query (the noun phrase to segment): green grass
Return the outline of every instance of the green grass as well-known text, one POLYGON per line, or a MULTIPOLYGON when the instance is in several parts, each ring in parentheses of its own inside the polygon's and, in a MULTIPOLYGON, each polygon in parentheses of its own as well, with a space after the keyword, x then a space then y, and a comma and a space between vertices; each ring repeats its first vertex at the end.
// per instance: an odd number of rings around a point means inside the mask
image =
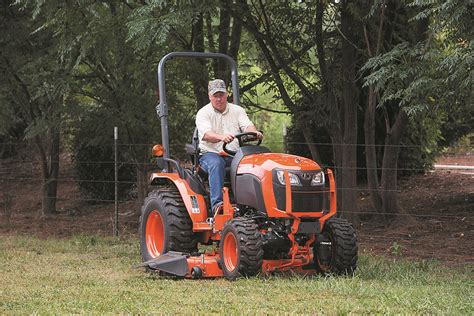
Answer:
POLYGON ((223 279, 209 280, 177 280, 160 278, 130 267, 140 262, 137 241, 131 237, 118 240, 93 236, 79 236, 64 240, 52 239, 44 240, 27 237, 2 235, 0 241, 0 314, 114 313, 217 314, 268 314, 272 313, 299 314, 374 314, 474 314, 473 280, 474 273, 472 265, 450 270, 435 262, 409 262, 401 260, 393 261, 368 255, 361 256, 358 271, 353 278, 284 276, 260 277, 229 282, 223 279))

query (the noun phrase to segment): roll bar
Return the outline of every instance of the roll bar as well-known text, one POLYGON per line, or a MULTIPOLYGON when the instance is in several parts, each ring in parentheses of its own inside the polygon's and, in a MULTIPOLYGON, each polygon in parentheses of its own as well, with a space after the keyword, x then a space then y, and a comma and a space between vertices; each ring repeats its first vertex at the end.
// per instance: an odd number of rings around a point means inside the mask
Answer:
POLYGON ((161 121, 162 143, 164 150, 163 158, 169 158, 169 145, 168 124, 167 120, 168 112, 168 107, 166 99, 165 74, 165 62, 175 57, 200 58, 221 58, 226 60, 231 65, 231 75, 233 95, 233 102, 236 104, 240 104, 240 100, 238 84, 238 76, 236 63, 230 56, 219 53, 195 52, 171 52, 162 58, 159 63, 157 71, 159 95, 160 102, 156 107, 156 111, 161 121))

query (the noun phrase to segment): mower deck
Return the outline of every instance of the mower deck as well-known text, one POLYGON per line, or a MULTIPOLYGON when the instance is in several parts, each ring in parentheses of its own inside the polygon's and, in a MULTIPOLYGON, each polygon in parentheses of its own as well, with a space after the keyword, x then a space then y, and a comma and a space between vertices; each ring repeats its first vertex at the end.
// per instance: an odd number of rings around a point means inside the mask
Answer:
MULTIPOLYGON (((204 278, 211 278, 224 277, 223 272, 219 266, 220 258, 219 254, 214 252, 210 253, 204 253, 197 255, 192 255, 184 253, 171 251, 151 260, 142 263, 137 267, 146 267, 152 270, 160 271, 174 276, 197 279, 204 278)), ((317 272, 312 264, 313 257, 312 254, 310 256, 291 259, 267 260, 263 260, 262 269, 262 274, 270 274, 274 272, 286 272, 290 271, 302 274, 312 274, 317 272)))

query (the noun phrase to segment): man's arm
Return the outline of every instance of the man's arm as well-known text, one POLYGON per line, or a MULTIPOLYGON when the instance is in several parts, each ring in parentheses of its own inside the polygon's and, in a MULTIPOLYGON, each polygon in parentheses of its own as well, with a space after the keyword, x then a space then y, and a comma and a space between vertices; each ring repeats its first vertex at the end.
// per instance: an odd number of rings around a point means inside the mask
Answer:
POLYGON ((263 138, 263 134, 259 131, 257 130, 255 126, 250 120, 245 110, 241 107, 237 107, 237 108, 239 112, 238 120, 239 122, 239 126, 241 130, 244 130, 244 132, 253 132, 257 134, 257 139, 261 139, 263 138))
MULTIPOLYGON (((220 134, 210 131, 209 131, 204 134, 203 139, 205 141, 211 142, 212 143, 216 143, 221 141, 225 143, 229 143, 233 141, 235 137, 233 135, 229 134, 220 134)), ((249 125, 245 130, 245 132, 255 132, 257 135, 258 140, 263 138, 263 134, 259 131, 258 131, 254 125, 249 125)))
POLYGON ((230 134, 219 134, 211 131, 207 131, 204 135, 202 139, 205 141, 213 143, 216 143, 221 141, 225 143, 229 143, 233 141, 234 140, 234 136, 230 134))

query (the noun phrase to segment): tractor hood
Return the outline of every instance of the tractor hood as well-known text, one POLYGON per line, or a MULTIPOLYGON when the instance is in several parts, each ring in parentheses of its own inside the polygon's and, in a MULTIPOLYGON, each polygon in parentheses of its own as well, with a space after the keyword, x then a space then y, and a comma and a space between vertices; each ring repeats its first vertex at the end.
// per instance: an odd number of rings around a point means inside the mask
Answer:
POLYGON ((329 195, 335 192, 332 174, 331 170, 324 170, 315 162, 307 158, 288 154, 272 153, 266 148, 262 146, 243 146, 236 154, 231 166, 231 183, 236 204, 250 207, 271 217, 287 218, 299 215, 318 217, 328 214, 329 209, 335 214, 335 205, 333 201, 329 206, 330 199, 329 195), (287 199, 291 200, 291 204, 286 202, 287 199), (281 171, 288 171, 287 173, 281 171))
POLYGON ((266 172, 276 169, 299 171, 312 171, 321 170, 321 167, 315 162, 307 158, 288 154, 274 153, 261 153, 257 154, 253 154, 245 156, 241 159, 237 169, 237 175, 242 174, 250 173, 261 179, 265 176, 266 172))

